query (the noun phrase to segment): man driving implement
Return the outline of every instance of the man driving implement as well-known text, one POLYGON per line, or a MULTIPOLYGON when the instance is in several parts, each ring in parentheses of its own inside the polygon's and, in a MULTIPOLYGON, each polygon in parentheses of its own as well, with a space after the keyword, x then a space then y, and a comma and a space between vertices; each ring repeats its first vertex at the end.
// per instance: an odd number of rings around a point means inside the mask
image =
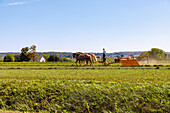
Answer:
POLYGON ((103 62, 107 61, 106 60, 106 52, 104 47, 103 50, 103 54, 102 52, 103 56, 103 62))

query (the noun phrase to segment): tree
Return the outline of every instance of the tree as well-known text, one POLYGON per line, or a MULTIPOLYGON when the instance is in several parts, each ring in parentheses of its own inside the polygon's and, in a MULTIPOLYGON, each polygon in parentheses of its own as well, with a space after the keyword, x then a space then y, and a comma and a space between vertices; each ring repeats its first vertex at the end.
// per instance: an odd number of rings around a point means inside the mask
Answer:
POLYGON ((47 54, 42 54, 39 56, 43 56, 46 60, 47 61, 49 60, 47 59, 51 56, 47 54))
POLYGON ((20 62, 20 55, 16 55, 14 56, 15 58, 15 62, 20 62))
POLYGON ((34 63, 36 58, 37 59, 39 55, 38 54, 37 52, 36 54, 36 47, 37 46, 33 45, 29 48, 30 50, 28 54, 29 57, 34 63))
POLYGON ((4 58, 4 62, 14 62, 15 60, 15 58, 13 54, 7 53, 7 54, 4 58))
POLYGON ((156 48, 152 48, 151 51, 146 51, 140 54, 142 55, 139 56, 149 56, 150 59, 161 60, 166 59, 168 57, 167 52, 166 54, 163 50, 156 48))
POLYGON ((56 61, 54 62, 60 61, 60 57, 59 57, 56 55, 50 55, 50 57, 48 59, 49 62, 53 62, 56 61))
POLYGON ((20 61, 29 61, 30 59, 28 54, 29 48, 30 47, 24 47, 26 48, 22 48, 21 51, 20 57, 20 61))
POLYGON ((37 46, 33 45, 29 48, 30 47, 26 47, 21 49, 20 60, 23 61, 27 61, 32 60, 34 63, 35 59, 39 58, 38 57, 38 53, 36 51, 36 47, 37 46))

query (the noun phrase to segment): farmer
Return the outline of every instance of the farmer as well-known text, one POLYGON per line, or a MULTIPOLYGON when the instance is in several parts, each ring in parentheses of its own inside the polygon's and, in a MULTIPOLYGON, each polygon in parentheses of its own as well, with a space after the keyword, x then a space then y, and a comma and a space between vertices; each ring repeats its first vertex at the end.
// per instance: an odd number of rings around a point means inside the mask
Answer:
POLYGON ((103 50, 103 54, 102 52, 103 56, 103 62, 107 61, 106 60, 106 52, 104 47, 103 50))

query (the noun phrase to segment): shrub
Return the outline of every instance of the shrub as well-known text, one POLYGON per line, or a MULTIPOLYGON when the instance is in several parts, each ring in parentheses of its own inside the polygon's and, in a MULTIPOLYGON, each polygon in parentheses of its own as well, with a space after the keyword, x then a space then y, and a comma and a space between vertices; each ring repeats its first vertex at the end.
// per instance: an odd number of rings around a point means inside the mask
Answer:
POLYGON ((48 59, 49 62, 55 62, 60 61, 61 58, 56 55, 50 55, 50 57, 48 59))
POLYGON ((61 57, 61 61, 65 62, 69 62, 72 61, 68 58, 63 57, 62 59, 61 57))
POLYGON ((15 58, 13 54, 7 53, 7 54, 4 58, 4 62, 14 62, 15 60, 15 58))

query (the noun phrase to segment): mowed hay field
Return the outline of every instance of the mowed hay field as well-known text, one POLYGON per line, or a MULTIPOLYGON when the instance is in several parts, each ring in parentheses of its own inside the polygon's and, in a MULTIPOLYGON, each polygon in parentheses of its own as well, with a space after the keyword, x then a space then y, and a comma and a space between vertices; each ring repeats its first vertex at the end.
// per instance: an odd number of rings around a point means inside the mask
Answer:
POLYGON ((0 62, 0 107, 1 111, 10 111, 33 112, 95 112, 139 112, 169 112, 170 106, 170 64, 149 65, 137 67, 121 67, 121 64, 113 64, 110 66, 102 66, 100 63, 93 67, 89 66, 77 66, 73 63, 26 63, 28 62, 20 63, 6 63, 0 62))

